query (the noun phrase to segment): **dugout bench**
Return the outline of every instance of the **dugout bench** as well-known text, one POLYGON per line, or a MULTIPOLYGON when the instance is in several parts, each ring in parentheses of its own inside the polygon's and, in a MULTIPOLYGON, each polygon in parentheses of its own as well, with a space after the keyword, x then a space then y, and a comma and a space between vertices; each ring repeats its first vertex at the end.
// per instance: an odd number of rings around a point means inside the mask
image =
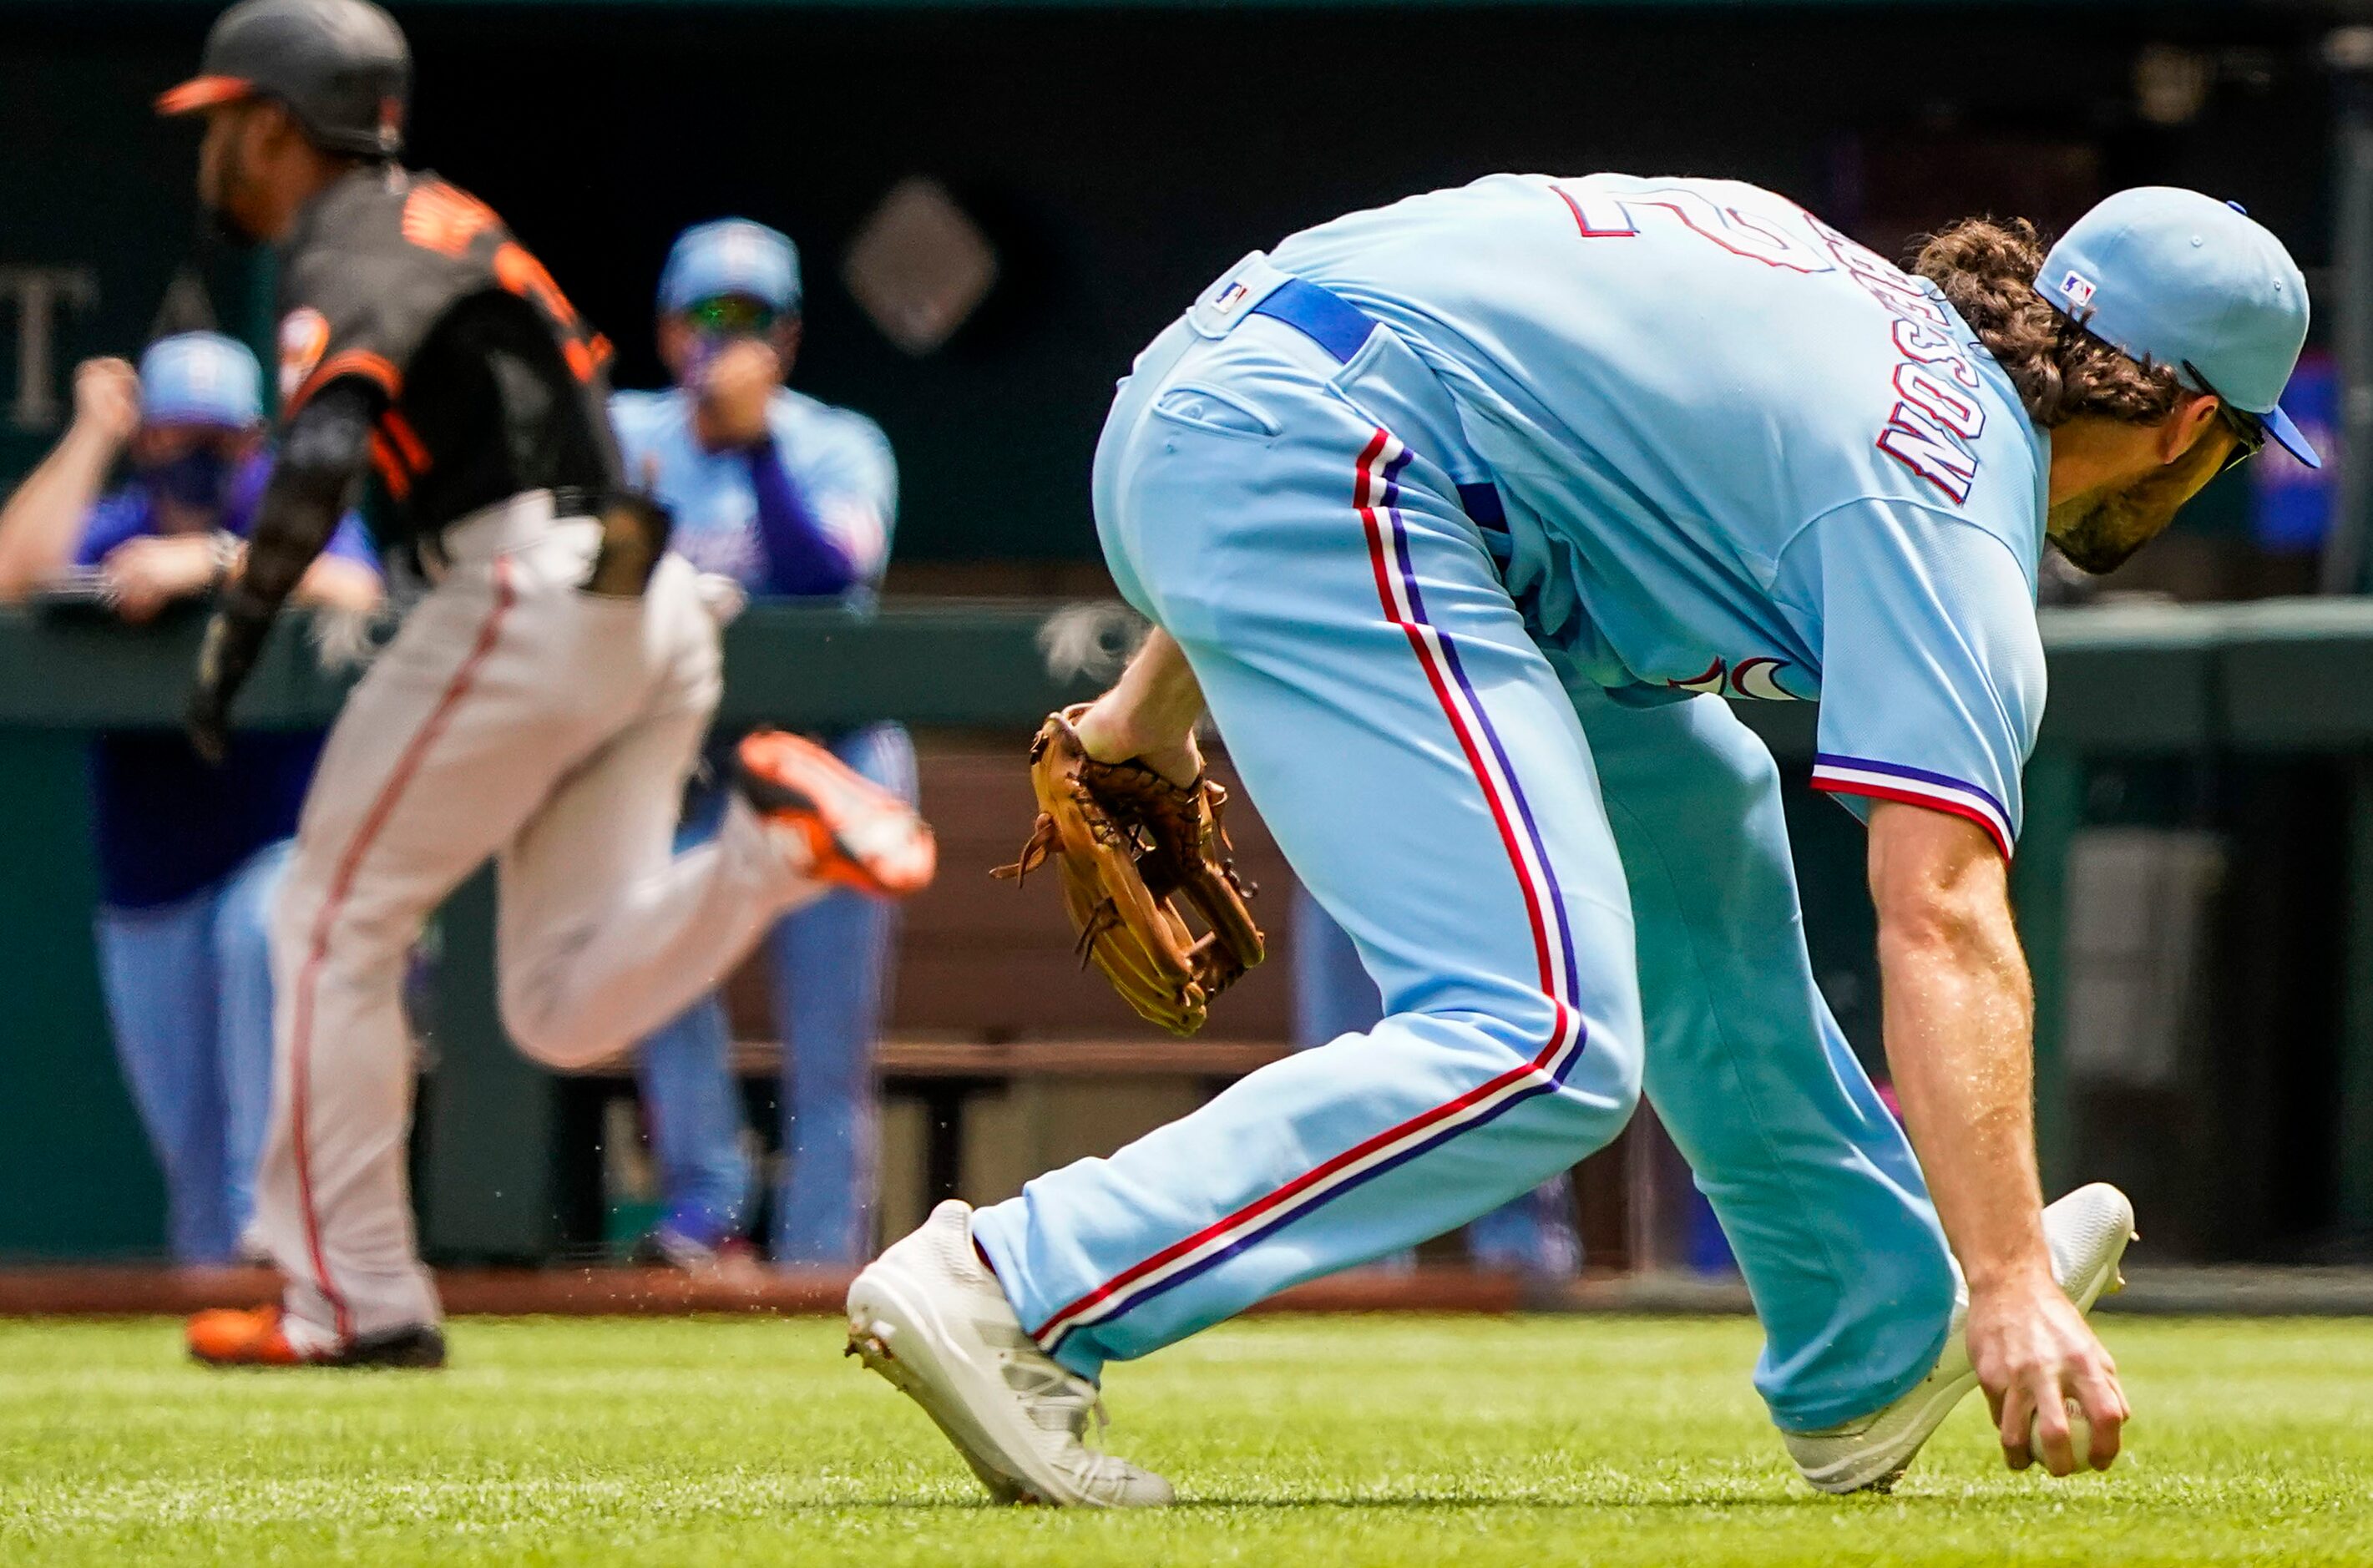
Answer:
MULTIPOLYGON (((2332 819, 2261 824, 2309 847, 2298 869, 2338 890, 2313 923, 2325 948, 2286 955, 2285 987, 2329 990, 2334 1014, 2325 1102, 2310 1107, 2333 1133, 2332 1201, 2340 1223, 2373 1233, 2373 603, 2272 600, 2248 605, 2110 607, 2045 613, 2052 696, 2028 784, 2027 826, 2013 874, 2022 929, 2036 968, 2040 1118, 2048 1185, 2072 1165, 2063 1047, 2067 852, 2107 775, 2123 767, 2280 766, 2312 758, 2337 781, 2329 793, 2289 797, 2332 819)), ((193 613, 138 631, 95 620, 0 611, 0 799, 9 803, 8 871, 0 895, 0 1256, 67 1258, 154 1250, 156 1187, 105 1041, 88 921, 92 892, 81 756, 82 735, 99 727, 170 726, 176 720, 199 628, 193 613)), ((1009 745, 1048 708, 1092 694, 1093 678, 1050 671, 1045 647, 1059 605, 1012 602, 892 605, 872 614, 761 604, 730 629, 724 719, 825 726, 894 715, 925 731, 997 731, 1009 745)), ((424 1097, 418 1196, 427 1246, 448 1258, 549 1257, 566 1208, 563 1150, 586 1131, 567 1116, 566 1085, 508 1047, 494 1007, 491 880, 483 876, 458 894, 438 922, 442 980, 434 1009, 436 1069, 424 1097)), ((333 712, 345 682, 319 671, 298 624, 277 632, 242 700, 241 721, 261 728, 321 723, 333 712)), ((976 1082, 1048 1060, 1058 1042, 972 1040, 894 1071, 893 1084, 976 1082)), ((1800 774, 1814 734, 1811 707, 1742 704, 1741 711, 1800 774)), ((1822 927, 1810 856, 1806 860, 1808 925, 1822 927)), ((1860 876, 1825 849, 1821 875, 1860 876)), ((952 855, 944 876, 976 870, 952 855)))

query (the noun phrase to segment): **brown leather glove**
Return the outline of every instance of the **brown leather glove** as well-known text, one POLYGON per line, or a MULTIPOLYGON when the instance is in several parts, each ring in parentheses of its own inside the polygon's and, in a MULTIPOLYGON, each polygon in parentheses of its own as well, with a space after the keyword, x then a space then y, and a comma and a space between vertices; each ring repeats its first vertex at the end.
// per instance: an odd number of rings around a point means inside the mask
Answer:
POLYGON ((1182 788, 1139 762, 1100 763, 1088 756, 1072 725, 1083 706, 1051 715, 1031 744, 1032 780, 1041 813, 1018 861, 993 873, 1020 880, 1054 855, 1066 910, 1079 937, 1083 964, 1093 963, 1141 1016, 1183 1037, 1203 1026, 1209 1000, 1264 957, 1264 939, 1245 902, 1255 892, 1234 872, 1221 818, 1227 792, 1206 777, 1182 788), (1209 930, 1198 939, 1185 918, 1190 907, 1209 930))

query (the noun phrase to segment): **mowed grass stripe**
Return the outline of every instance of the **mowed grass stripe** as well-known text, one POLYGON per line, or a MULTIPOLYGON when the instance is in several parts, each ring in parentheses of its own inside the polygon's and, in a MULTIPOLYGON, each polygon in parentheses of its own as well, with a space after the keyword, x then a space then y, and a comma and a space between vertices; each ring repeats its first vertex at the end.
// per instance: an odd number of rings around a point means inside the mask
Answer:
POLYGON ((1748 1382, 1758 1339, 1745 1321, 1442 1317, 1277 1318, 1233 1324, 1107 1378, 1115 1447, 1174 1478, 1186 1505, 1127 1517, 994 1510, 919 1412, 839 1356, 839 1326, 821 1320, 464 1320, 454 1327, 455 1365, 443 1375, 213 1374, 180 1363, 175 1323, 0 1323, 0 1563, 33 1565, 245 1563, 743 1565, 805 1564, 1495 1564, 2373 1563, 2373 1325, 2354 1321, 2110 1320, 2106 1330, 2139 1413, 2128 1457, 2112 1475, 2059 1482, 2002 1471, 1980 1401, 1969 1401, 1893 1499, 1822 1500, 1794 1480, 1748 1382))

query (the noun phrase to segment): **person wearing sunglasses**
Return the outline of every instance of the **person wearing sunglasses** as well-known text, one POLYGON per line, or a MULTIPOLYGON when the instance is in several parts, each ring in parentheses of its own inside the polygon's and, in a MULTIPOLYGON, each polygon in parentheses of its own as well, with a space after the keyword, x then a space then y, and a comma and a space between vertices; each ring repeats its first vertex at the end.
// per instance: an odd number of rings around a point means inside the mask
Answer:
MULTIPOLYGON (((322 740, 318 731, 240 735, 220 769, 204 764, 177 731, 107 732, 93 739, 90 775, 101 897, 95 926, 102 980, 121 1065, 165 1178, 170 1253, 181 1265, 223 1265, 237 1257, 267 1119, 272 1066, 272 998, 266 915, 288 860, 298 813, 322 740)), ((163 337, 134 366, 117 357, 88 360, 75 374, 75 416, 64 437, 0 509, 0 603, 39 594, 96 602, 130 623, 148 622, 173 602, 205 596, 240 569, 245 535, 271 468, 256 358, 241 343, 209 332, 163 337), (102 490, 119 462, 129 474, 115 490, 102 490)), ((380 576, 359 519, 350 515, 296 590, 299 603, 360 614, 379 604, 380 576)))
MULTIPOLYGON (((873 421, 785 387, 802 334, 799 252, 786 235, 743 217, 692 227, 674 242, 659 284, 658 349, 677 383, 668 391, 616 392, 611 409, 626 472, 673 514, 671 545, 729 593, 818 601, 871 595, 886 565, 896 503, 895 461, 873 421)), ((766 939, 783 1059, 781 1097, 785 1177, 774 1197, 768 1251, 777 1264, 853 1264, 871 1252, 878 1113, 871 1061, 887 996, 897 928, 894 906, 853 893, 836 893, 782 919, 766 939)), ((723 1004, 712 994, 643 1042, 637 1069, 660 1172, 662 1217, 639 1251, 649 1260, 699 1270, 745 1260, 755 1185, 742 1139, 742 1100, 729 1064, 731 1032, 723 1004)), ((914 747, 903 726, 882 721, 822 737, 841 762, 911 802, 916 796, 914 747)), ((683 842, 697 843, 716 830, 717 791, 697 782, 688 795, 683 842)))

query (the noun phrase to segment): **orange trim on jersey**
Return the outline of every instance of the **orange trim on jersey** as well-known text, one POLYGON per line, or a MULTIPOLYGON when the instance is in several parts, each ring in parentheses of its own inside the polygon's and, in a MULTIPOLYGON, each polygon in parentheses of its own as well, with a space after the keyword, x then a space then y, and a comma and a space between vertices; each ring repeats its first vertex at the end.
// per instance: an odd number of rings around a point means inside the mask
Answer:
POLYGON ((247 79, 225 76, 201 76, 187 80, 160 95, 155 101, 156 111, 162 116, 178 116, 221 104, 241 100, 253 96, 252 84, 247 79))
POLYGON ((383 436, 374 432, 370 439, 371 458, 374 468, 391 497, 400 502, 407 499, 411 487, 411 476, 401 459, 383 436))
POLYGON ((596 333, 589 339, 569 339, 563 342, 562 348, 564 358, 572 374, 581 382, 589 381, 614 358, 614 349, 605 336, 596 333))
POLYGON ((423 474, 431 466, 430 454, 409 421, 396 409, 391 407, 380 415, 380 427, 415 474, 423 474))
POLYGON ((394 364, 382 356, 365 350, 347 350, 333 356, 319 366, 284 405, 283 419, 290 417, 323 386, 334 380, 352 375, 376 383, 392 399, 400 392, 403 378, 394 364))
POLYGON ((498 216, 485 203, 454 187, 438 182, 423 182, 415 186, 403 206, 401 229, 408 241, 450 257, 462 258, 477 236, 499 225, 498 216))
POLYGON ((540 305, 556 323, 572 332, 579 330, 579 316, 542 263, 515 240, 508 240, 494 254, 491 264, 497 282, 508 290, 540 305))

